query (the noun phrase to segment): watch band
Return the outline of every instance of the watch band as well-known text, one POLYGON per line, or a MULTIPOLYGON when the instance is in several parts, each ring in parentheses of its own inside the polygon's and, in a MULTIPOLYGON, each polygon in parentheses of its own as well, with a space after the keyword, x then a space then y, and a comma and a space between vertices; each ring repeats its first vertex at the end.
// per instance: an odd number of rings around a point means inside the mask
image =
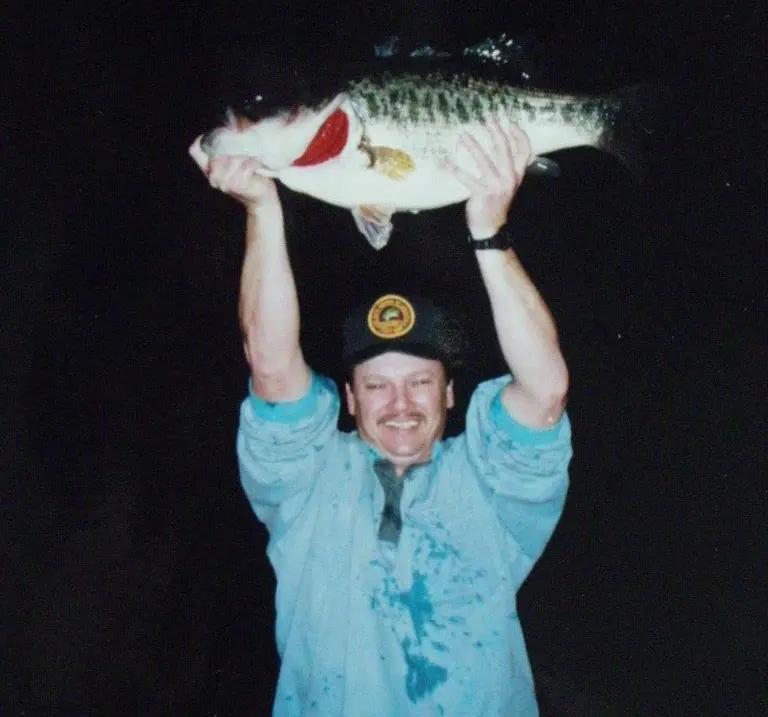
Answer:
POLYGON ((500 232, 489 238, 480 240, 476 240, 469 234, 469 242, 474 250, 485 250, 489 249, 504 250, 510 247, 512 243, 510 238, 506 232, 500 232))

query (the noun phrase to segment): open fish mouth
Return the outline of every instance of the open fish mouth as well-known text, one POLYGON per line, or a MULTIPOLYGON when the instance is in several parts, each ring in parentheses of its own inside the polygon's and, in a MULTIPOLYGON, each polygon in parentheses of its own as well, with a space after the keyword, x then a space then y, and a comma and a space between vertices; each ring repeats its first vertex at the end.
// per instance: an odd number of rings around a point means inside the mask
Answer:
POLYGON ((319 164, 339 155, 346 146, 349 136, 349 117, 344 110, 337 108, 327 117, 307 146, 303 154, 291 164, 296 167, 307 166, 319 164))
POLYGON ((230 111, 225 124, 205 134, 201 140, 201 148, 210 156, 225 154, 250 156, 257 160, 269 172, 279 172, 289 167, 307 167, 323 163, 339 155, 347 147, 350 131, 350 118, 341 106, 345 95, 338 95, 318 108, 298 106, 258 120, 230 111))

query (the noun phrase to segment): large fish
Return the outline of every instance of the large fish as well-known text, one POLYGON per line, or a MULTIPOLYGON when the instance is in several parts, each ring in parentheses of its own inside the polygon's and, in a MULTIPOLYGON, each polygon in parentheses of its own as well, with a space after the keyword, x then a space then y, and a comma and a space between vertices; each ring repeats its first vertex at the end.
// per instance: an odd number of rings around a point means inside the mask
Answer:
POLYGON ((442 166, 443 160, 450 159, 464 170, 478 172, 470 154, 457 142, 463 132, 473 133, 483 145, 487 141, 482 130, 490 118, 516 123, 527 133, 535 157, 528 170, 556 174, 560 171, 556 163, 542 155, 569 148, 589 146, 604 150, 631 166, 635 155, 630 139, 636 130, 631 123, 636 94, 629 89, 605 96, 562 95, 511 85, 470 73, 436 71, 396 74, 387 71, 347 81, 316 104, 305 102, 262 115, 256 100, 245 110, 229 111, 225 124, 201 136, 201 149, 209 155, 245 155, 255 158, 263 167, 263 174, 275 178, 293 190, 351 211, 358 229, 375 249, 382 249, 390 239, 393 213, 434 209, 468 200, 469 190, 442 166))

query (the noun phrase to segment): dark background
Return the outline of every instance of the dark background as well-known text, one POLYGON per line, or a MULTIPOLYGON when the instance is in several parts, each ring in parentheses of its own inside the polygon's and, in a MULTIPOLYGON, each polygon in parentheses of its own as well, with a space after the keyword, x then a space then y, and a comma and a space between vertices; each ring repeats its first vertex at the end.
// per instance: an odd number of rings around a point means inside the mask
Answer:
MULTIPOLYGON (((588 149, 561 153, 562 178, 527 181, 514 208, 535 226, 518 244, 519 254, 556 316, 572 377, 569 410, 575 433, 571 496, 559 528, 519 598, 544 715, 762 715, 766 705, 766 475, 765 170, 760 133, 765 105, 759 99, 765 43, 760 4, 646 3, 510 3, 356 3, 304 6, 241 2, 216 5, 111 3, 10 4, 8 13, 2 244, 3 396, 2 434, 3 715, 176 715, 210 717, 268 714, 278 669, 273 640, 273 576, 265 555, 265 535, 239 488, 234 451, 237 411, 247 380, 235 315, 244 219, 236 204, 210 190, 185 153, 190 140, 216 123, 232 79, 258 90, 253 58, 290 56, 315 73, 323 57, 365 55, 389 33, 435 42, 473 42, 503 30, 542 41, 541 66, 560 89, 595 89, 659 80, 671 87, 676 120, 658 134, 648 182, 638 187, 614 161, 588 149)), ((463 392, 500 365, 475 262, 465 248, 462 207, 397 218, 392 245, 376 254, 356 232, 349 214, 282 190, 304 316, 304 343, 313 366, 331 373, 340 312, 364 289, 394 281, 435 291, 469 314, 477 332, 463 392)))

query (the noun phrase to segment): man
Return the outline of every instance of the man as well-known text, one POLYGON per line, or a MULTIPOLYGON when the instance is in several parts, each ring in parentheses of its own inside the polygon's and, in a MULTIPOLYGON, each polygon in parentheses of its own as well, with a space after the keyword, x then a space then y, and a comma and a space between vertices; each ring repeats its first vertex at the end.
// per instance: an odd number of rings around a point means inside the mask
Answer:
POLYGON ((305 363, 299 343, 299 306, 287 252, 280 204, 274 183, 258 176, 252 160, 220 157, 209 163, 195 142, 190 150, 212 185, 243 203, 248 216, 239 313, 250 374, 250 394, 242 404, 237 446, 242 484, 254 510, 270 532, 268 554, 277 576, 277 643, 281 661, 274 716, 393 717, 440 715, 455 717, 522 717, 538 715, 530 666, 516 610, 516 594, 552 534, 565 502, 571 453, 570 428, 564 409, 568 378, 551 315, 512 250, 503 248, 499 234, 531 156, 528 140, 519 128, 489 124, 495 154, 491 160, 472 137, 462 139, 478 165, 478 177, 452 169, 473 191, 466 205, 467 221, 509 375, 483 382, 472 394, 462 435, 443 441, 446 414, 454 402, 437 307, 419 297, 387 295, 346 319, 344 355, 351 372, 344 388, 347 408, 356 420, 357 432, 343 433, 336 428, 341 402, 334 383, 314 373, 305 363))

